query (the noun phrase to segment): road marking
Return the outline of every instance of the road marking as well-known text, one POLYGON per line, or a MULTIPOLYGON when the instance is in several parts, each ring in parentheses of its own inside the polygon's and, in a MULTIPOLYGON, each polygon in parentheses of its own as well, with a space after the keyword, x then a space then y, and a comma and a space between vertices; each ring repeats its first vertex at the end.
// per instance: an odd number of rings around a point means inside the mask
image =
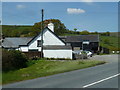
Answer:
POLYGON ((99 83, 110 79, 116 77, 120 75, 120 73, 115 75, 114 75, 104 79, 97 81, 87 85, 83 86, 83 88, 87 88, 88 87, 99 83))

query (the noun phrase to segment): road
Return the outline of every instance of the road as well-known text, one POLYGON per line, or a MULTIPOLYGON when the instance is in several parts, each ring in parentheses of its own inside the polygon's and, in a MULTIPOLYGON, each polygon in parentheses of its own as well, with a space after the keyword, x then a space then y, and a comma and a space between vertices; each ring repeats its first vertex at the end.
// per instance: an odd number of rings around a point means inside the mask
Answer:
POLYGON ((103 60, 107 62, 106 64, 101 65, 89 68, 78 70, 73 71, 59 74, 54 75, 40 78, 29 80, 19 82, 11 84, 4 85, 3 88, 118 88, 118 75, 119 77, 118 68, 118 55, 102 55, 100 56, 96 55, 89 59, 103 60))

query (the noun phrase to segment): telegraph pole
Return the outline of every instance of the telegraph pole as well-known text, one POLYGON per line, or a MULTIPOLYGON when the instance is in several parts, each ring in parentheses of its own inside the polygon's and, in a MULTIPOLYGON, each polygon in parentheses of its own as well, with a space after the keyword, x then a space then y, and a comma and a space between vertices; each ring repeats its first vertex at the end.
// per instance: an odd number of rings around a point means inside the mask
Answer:
POLYGON ((44 14, 44 10, 42 9, 41 11, 42 15, 42 19, 41 26, 41 58, 43 58, 43 22, 44 14))

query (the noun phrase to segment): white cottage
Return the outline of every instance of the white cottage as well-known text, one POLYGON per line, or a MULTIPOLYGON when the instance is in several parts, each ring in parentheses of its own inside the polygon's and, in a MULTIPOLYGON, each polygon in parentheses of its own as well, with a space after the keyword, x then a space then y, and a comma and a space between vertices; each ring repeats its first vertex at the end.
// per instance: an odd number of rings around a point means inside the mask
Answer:
MULTIPOLYGON (((67 46, 65 42, 54 33, 54 26, 51 22, 50 24, 49 22, 48 27, 44 28, 43 33, 43 56, 47 58, 68 58, 72 59, 72 50, 71 46, 68 45, 67 46)), ((11 49, 20 50, 22 52, 27 53, 31 53, 32 55, 36 55, 35 52, 38 54, 42 53, 41 52, 41 33, 36 36, 34 37, 17 37, 9 38, 5 38, 2 44, 2 47, 7 49, 11 49)))

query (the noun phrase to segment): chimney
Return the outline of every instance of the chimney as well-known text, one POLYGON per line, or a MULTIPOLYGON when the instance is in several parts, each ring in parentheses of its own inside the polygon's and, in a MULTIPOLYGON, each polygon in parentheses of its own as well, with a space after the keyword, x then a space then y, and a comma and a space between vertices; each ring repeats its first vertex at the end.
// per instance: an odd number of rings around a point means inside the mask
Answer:
POLYGON ((54 32, 54 24, 53 23, 49 23, 48 26, 49 29, 53 32, 54 32))

